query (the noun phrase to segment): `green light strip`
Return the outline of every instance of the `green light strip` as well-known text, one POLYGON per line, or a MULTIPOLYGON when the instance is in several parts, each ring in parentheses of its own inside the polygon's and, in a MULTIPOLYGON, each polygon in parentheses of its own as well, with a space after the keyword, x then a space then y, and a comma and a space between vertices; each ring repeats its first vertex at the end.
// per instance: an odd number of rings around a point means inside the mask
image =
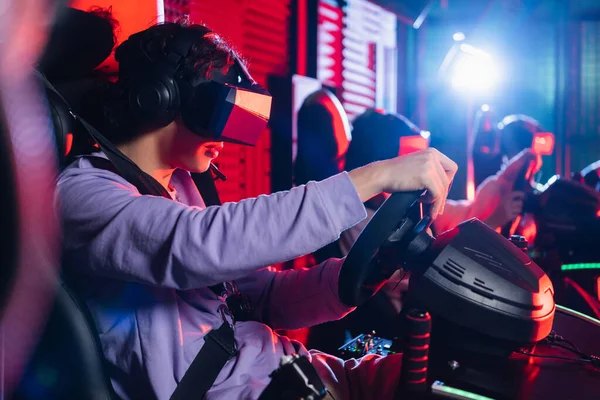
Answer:
POLYGON ((597 326, 600 326, 600 320, 596 319, 578 311, 572 309, 556 304, 556 309, 564 312, 573 316, 575 316, 585 320, 592 323, 597 326))
POLYGON ((432 388, 435 394, 443 395, 445 394, 452 398, 464 399, 475 400, 494 400, 494 399, 481 395, 470 392, 464 390, 451 387, 443 385, 441 382, 437 382, 432 385, 432 388))
POLYGON ((595 269, 600 269, 600 263, 577 263, 575 264, 565 264, 561 266, 561 270, 563 271, 572 270, 595 269))

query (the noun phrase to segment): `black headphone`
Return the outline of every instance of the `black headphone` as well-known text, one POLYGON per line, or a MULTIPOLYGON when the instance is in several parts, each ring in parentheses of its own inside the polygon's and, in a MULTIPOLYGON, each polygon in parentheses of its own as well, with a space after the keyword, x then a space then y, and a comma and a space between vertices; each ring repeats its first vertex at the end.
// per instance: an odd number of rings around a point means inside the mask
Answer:
MULTIPOLYGON (((120 70, 126 77, 124 100, 129 111, 133 113, 139 124, 144 128, 156 129, 169 125, 180 112, 189 129, 203 136, 212 137, 211 133, 206 129, 215 109, 220 106, 220 92, 225 83, 201 78, 186 79, 181 76, 180 71, 183 61, 188 55, 193 46, 213 31, 201 25, 194 25, 190 27, 181 27, 169 44, 161 60, 153 60, 147 53, 145 48, 151 39, 152 32, 144 31, 133 35, 116 50, 116 58, 120 65, 120 70)), ((233 53, 234 64, 227 74, 227 79, 236 81, 237 86, 257 86, 238 57, 233 53)))
POLYGON ((156 35, 151 29, 133 35, 118 48, 115 55, 119 64, 120 85, 124 92, 122 100, 127 111, 134 115, 136 129, 153 130, 168 126, 179 114, 189 130, 205 138, 254 146, 269 120, 272 96, 252 78, 245 66, 233 51, 229 51, 234 63, 224 76, 208 77, 187 76, 187 71, 182 71, 184 63, 194 45, 212 31, 200 25, 194 25, 187 27, 177 26, 178 30, 174 35, 163 54, 153 59, 146 50, 156 35))
POLYGON ((120 65, 120 76, 122 68, 126 70, 127 78, 125 86, 124 101, 129 110, 144 128, 158 128, 166 126, 174 120, 180 110, 181 100, 179 86, 177 82, 177 74, 181 66, 182 60, 187 57, 193 45, 211 31, 207 28, 200 26, 195 26, 191 29, 182 27, 173 39, 166 50, 166 56, 159 60, 153 60, 147 53, 145 48, 151 39, 152 32, 144 31, 133 35, 116 50, 115 56, 120 65))

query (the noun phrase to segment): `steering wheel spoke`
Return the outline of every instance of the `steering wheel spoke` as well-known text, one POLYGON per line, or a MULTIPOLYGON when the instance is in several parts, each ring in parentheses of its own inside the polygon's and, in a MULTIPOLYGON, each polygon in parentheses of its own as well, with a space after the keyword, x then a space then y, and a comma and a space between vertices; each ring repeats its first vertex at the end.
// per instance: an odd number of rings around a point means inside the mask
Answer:
POLYGON ((430 220, 413 221, 409 216, 409 211, 422 195, 422 190, 413 192, 396 193, 389 197, 375 213, 352 247, 341 269, 339 280, 339 295, 342 302, 349 306, 357 306, 362 304, 372 296, 393 273, 391 266, 400 264, 401 255, 408 246, 413 233, 425 229, 431 224, 430 220))

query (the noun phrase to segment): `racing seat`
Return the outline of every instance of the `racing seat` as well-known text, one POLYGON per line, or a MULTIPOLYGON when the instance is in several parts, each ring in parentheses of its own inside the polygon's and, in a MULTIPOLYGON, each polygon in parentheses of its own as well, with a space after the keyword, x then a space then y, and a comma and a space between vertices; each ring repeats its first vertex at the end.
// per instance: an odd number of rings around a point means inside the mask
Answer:
POLYGON ((85 308, 68 289, 64 282, 59 279, 54 305, 36 350, 28 365, 14 399, 22 400, 53 399, 74 399, 109 400, 117 398, 104 372, 104 360, 95 327, 91 324, 85 308))
MULTIPOLYGON (((350 129, 348 118, 338 98, 330 91, 326 89, 320 89, 311 94, 306 98, 298 112, 297 131, 298 129, 297 155, 294 166, 294 180, 296 185, 305 184, 310 181, 320 181, 339 173, 343 170, 344 158, 349 145, 350 129)), ((336 241, 312 253, 316 261, 320 263, 331 257, 339 258, 343 256, 338 242, 336 241)))
MULTIPOLYGON (((14 398, 20 400, 55 399, 75 399, 108 400, 117 398, 105 373, 105 362, 97 332, 87 309, 68 288, 64 280, 57 276, 56 295, 52 309, 40 340, 25 370, 19 387, 14 398)), ((58 164, 62 166, 66 165, 68 141, 64 138, 78 129, 79 123, 70 115, 67 104, 46 85, 49 104, 55 130, 58 158, 58 164)))
MULTIPOLYGON (((68 288, 63 279, 57 275, 55 297, 47 320, 38 343, 25 368, 19 385, 13 397, 21 400, 54 399, 76 399, 107 400, 117 398, 105 373, 105 363, 97 332, 87 309, 68 288)), ((109 55, 114 45, 112 24, 100 15, 65 7, 53 25, 52 34, 38 68, 45 75, 39 77, 45 85, 49 108, 52 119, 59 167, 64 168, 70 160, 67 155, 70 149, 78 146, 73 142, 74 134, 82 127, 69 112, 69 107, 50 86, 45 77, 52 79, 83 76, 89 73, 109 55)))
MULTIPOLYGON (((18 400, 57 399, 75 399, 108 400, 118 398, 106 373, 112 366, 105 361, 98 333, 95 324, 86 304, 69 288, 67 276, 57 277, 57 291, 52 310, 36 349, 26 369, 20 385, 14 398, 18 400)), ((62 95, 64 86, 59 92, 42 76, 40 76, 45 85, 56 136, 55 141, 58 148, 58 165, 65 166, 72 157, 68 150, 71 142, 74 149, 81 150, 87 147, 76 146, 77 141, 87 143, 87 128, 71 113, 69 105, 62 95), (70 134, 75 138, 71 141, 65 139, 70 134)), ((206 379, 198 379, 207 375, 211 365, 206 368, 194 367, 196 358, 173 394, 171 399, 187 399, 190 393, 197 393, 206 383, 206 379)), ((70 82, 85 93, 89 81, 84 79, 70 82)), ((214 348, 204 355, 215 356, 214 348)), ((69 90, 74 90, 72 85, 69 90)))

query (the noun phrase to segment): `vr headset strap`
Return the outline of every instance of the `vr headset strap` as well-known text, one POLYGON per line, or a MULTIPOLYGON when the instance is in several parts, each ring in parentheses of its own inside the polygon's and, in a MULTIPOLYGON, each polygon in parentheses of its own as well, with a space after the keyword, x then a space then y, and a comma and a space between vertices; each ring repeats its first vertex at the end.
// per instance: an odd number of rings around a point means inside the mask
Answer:
POLYGON ((93 127, 77 116, 77 120, 81 123, 103 152, 107 157, 110 163, 113 166, 112 171, 121 176, 130 183, 135 186, 142 195, 153 195, 172 199, 164 187, 153 178, 138 167, 116 148, 93 127))
POLYGON ((210 170, 203 173, 192 173, 191 176, 207 207, 210 206, 219 206, 222 204, 216 187, 215 180, 210 170))

